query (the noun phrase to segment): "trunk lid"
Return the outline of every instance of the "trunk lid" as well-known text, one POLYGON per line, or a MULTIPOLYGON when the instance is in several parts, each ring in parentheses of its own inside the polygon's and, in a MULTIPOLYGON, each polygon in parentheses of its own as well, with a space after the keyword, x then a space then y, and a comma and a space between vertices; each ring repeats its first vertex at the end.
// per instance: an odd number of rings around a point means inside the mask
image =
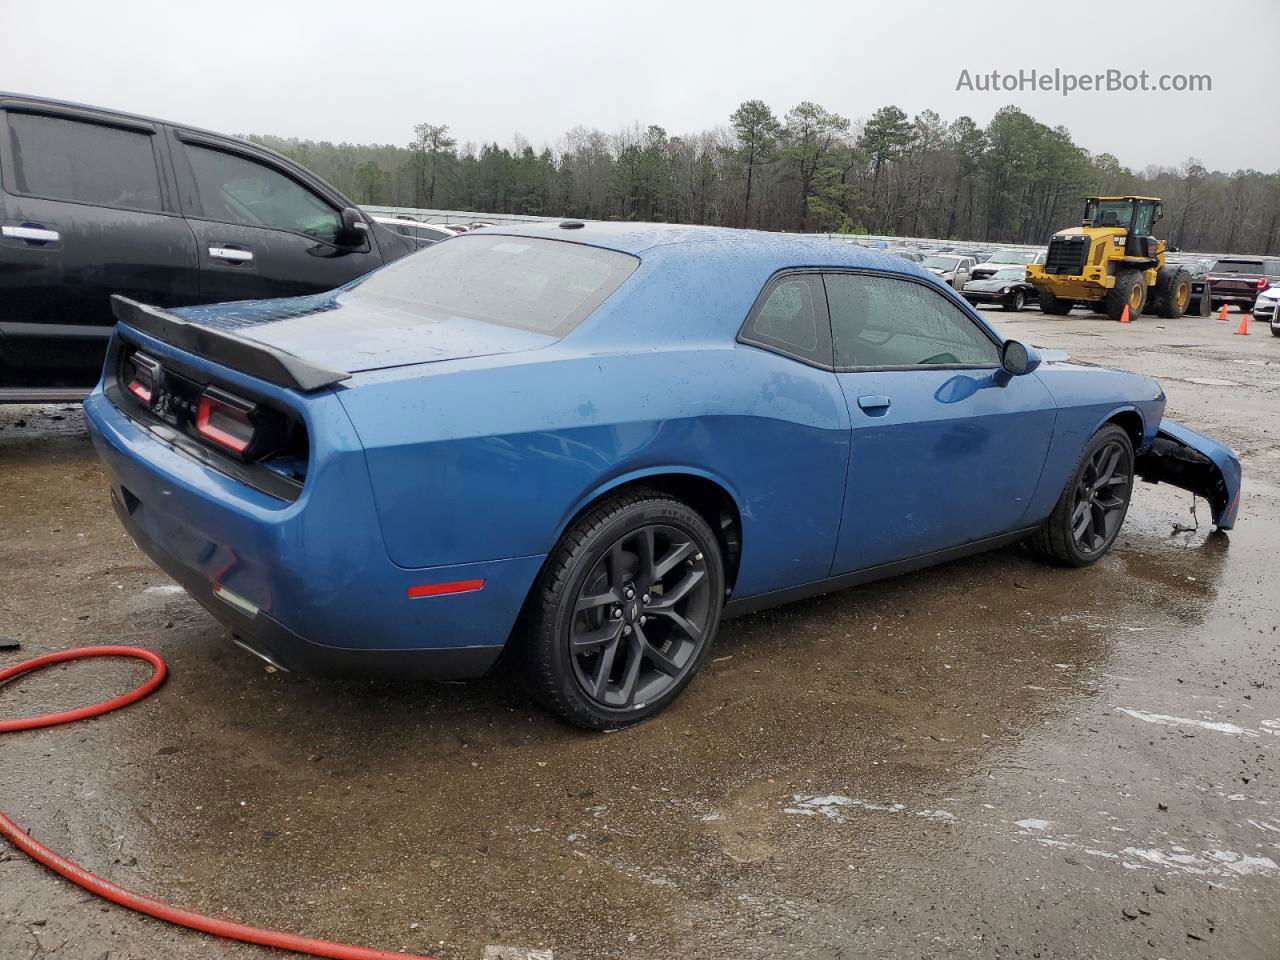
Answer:
POLYGON ((500 354, 539 348, 555 341, 552 336, 460 316, 434 315, 419 308, 411 312, 372 298, 358 298, 341 290, 317 295, 285 299, 235 302, 172 310, 173 314, 188 323, 256 343, 321 367, 350 374, 398 366, 500 354))

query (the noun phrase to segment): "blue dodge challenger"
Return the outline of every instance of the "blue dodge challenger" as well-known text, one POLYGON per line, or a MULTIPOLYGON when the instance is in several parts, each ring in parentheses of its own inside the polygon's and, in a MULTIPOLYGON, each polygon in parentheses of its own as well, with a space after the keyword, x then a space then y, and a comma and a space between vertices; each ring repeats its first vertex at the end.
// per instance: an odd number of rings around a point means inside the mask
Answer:
POLYGON ((1023 540, 1033 553, 1058 564, 1086 566, 1109 550, 1125 517, 1136 478, 1173 483, 1208 499, 1218 528, 1233 526, 1242 473, 1231 449, 1162 418, 1165 394, 1150 378, 1073 363, 998 334, 958 295, 909 261, 826 239, 705 228, 566 222, 470 233, 433 246, 329 294, 166 310, 116 297, 117 326, 101 383, 85 403, 91 434, 109 473, 113 506, 134 540, 252 651, 287 670, 467 678, 484 673, 507 647, 522 661, 535 697, 569 721, 595 730, 630 724, 670 705, 704 661, 723 618, 1023 540))

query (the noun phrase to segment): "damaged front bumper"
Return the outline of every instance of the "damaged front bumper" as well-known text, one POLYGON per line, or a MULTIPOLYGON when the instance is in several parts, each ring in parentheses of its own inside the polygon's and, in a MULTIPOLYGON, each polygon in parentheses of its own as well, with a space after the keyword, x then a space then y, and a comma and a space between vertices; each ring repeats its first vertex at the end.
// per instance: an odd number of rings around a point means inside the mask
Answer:
POLYGON ((1143 480, 1153 483, 1166 483, 1187 490, 1203 498, 1210 504, 1214 526, 1229 531, 1234 525, 1238 512, 1242 475, 1239 459, 1232 449, 1187 427, 1166 419, 1161 422, 1156 439, 1137 455, 1136 472, 1143 480))

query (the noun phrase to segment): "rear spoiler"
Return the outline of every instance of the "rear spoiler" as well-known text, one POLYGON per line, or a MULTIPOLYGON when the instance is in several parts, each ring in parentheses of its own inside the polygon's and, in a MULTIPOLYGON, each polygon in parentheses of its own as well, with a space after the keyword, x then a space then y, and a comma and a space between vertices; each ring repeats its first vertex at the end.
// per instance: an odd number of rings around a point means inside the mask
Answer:
POLYGON ((114 294, 110 297, 113 314, 117 321, 166 343, 271 383, 305 392, 315 391, 350 378, 352 373, 328 370, 271 346, 189 322, 168 311, 114 294))

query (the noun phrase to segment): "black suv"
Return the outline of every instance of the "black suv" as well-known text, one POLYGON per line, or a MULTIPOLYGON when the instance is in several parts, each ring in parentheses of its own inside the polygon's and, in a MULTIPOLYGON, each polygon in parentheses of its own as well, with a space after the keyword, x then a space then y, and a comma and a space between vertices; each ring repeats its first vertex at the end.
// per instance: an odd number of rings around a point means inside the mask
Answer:
POLYGON ((298 295, 331 289, 415 250, 414 242, 381 226, 336 190, 290 160, 249 142, 180 125, 59 101, 0 93, 0 402, 74 399, 83 396, 98 378, 113 322, 109 298, 115 292, 145 303, 167 306, 298 295))

